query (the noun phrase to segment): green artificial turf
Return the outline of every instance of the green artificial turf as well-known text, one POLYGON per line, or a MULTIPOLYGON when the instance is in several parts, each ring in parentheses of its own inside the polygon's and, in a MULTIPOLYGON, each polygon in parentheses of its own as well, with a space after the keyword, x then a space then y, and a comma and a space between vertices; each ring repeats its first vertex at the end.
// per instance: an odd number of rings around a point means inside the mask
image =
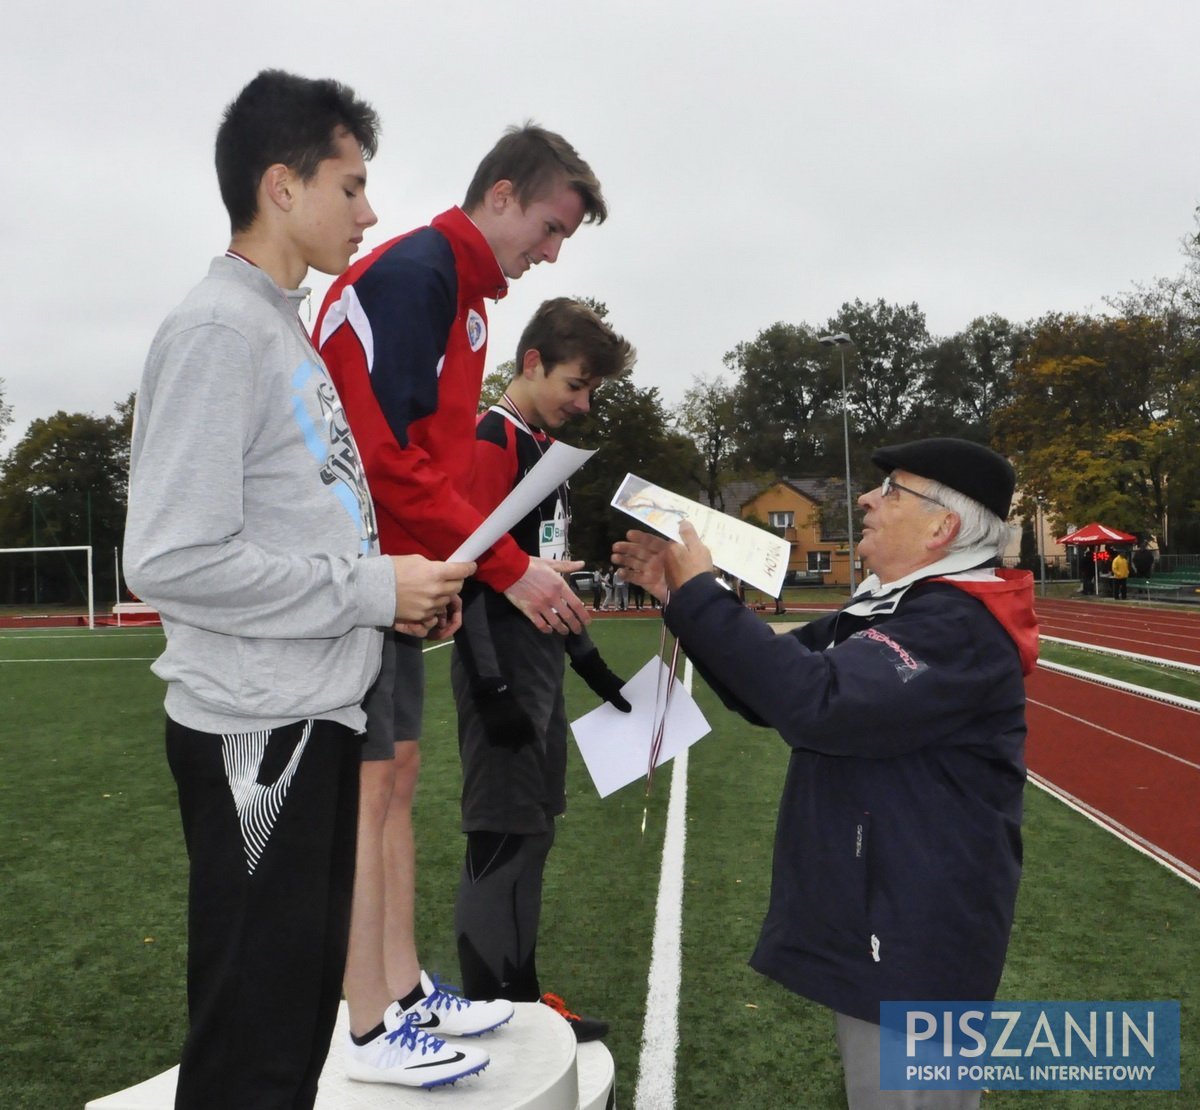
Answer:
MULTIPOLYGON (((65 1110, 147 1078, 176 1062, 185 1022, 184 992, 186 865, 172 783, 162 749, 161 685, 147 670, 162 643, 157 631, 0 634, 0 872, 4 895, 0 902, 0 1106, 7 1110, 65 1110)), ((754 974, 746 965, 767 900, 773 825, 788 751, 775 735, 731 717, 702 685, 695 691, 715 732, 690 751, 677 1084, 679 1107, 837 1108, 845 1105, 829 1014, 754 974)), ((1175 1093, 989 1093, 984 1107, 1200 1107, 1200 1077, 1188 1064, 1200 1055, 1195 1015, 1200 1004, 1200 892, 1032 786, 1027 798, 1025 871, 1002 999, 1180 999, 1183 1004, 1183 1091, 1175 1093)), ((572 1007, 610 1020, 620 1106, 633 1105, 670 774, 658 774, 648 800, 641 782, 598 800, 572 744, 568 814, 561 822, 547 871, 539 959, 544 988, 563 994, 572 1007)), ((458 828, 458 767, 446 648, 430 654, 422 777, 417 799, 418 931, 423 962, 453 982, 458 978, 451 915, 463 843, 458 828)), ((659 648, 658 620, 596 620, 592 633, 613 668, 628 678, 659 648)), ((572 718, 594 706, 597 699, 568 670, 568 707, 572 718)), ((1076 652, 1071 665, 1086 666, 1104 657, 1076 652)))
POLYGON ((1186 698, 1200 703, 1200 672, 1164 666, 1145 661, 1130 659, 1117 654, 1075 648, 1043 641, 1040 650, 1040 659, 1089 671, 1094 674, 1186 698))

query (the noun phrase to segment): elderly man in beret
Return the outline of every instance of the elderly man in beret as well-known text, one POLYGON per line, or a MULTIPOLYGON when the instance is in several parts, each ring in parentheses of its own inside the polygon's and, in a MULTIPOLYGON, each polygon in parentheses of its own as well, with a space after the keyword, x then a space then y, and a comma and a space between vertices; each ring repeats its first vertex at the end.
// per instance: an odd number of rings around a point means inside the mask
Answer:
POLYGON ((1024 677, 1036 663, 1038 639, 1030 573, 999 569, 1015 479, 1009 462, 988 448, 965 440, 938 438, 879 449, 872 458, 885 475, 879 486, 858 498, 865 515, 859 552, 872 573, 840 611, 779 636, 718 584, 708 551, 687 522, 679 544, 636 531, 614 547, 615 560, 665 604, 665 618, 698 669, 730 709, 779 732, 792 750, 778 818, 770 903, 751 966, 790 989, 833 1010, 850 1109, 979 1106, 980 1091, 881 1091, 879 1084, 880 1001, 992 1000, 1003 968, 1020 876, 1025 724, 1024 677))

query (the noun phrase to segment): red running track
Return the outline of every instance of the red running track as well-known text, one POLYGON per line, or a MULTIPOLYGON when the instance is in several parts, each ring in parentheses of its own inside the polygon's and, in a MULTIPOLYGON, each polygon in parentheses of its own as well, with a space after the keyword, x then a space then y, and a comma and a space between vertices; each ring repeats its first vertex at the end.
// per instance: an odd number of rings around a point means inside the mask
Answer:
POLYGON ((1041 634, 1121 651, 1200 666, 1200 608, 1182 607, 1155 607, 1092 599, 1050 599, 1036 598, 1036 607, 1041 634))
MULTIPOLYGON (((1031 771, 1073 798, 1102 823, 1138 842, 1146 851, 1200 882, 1200 723, 1200 713, 1157 700, 1039 667, 1027 682, 1029 735, 1026 758, 1031 771)), ((1200 611, 1191 608, 1135 605, 1096 599, 1039 599, 1035 602, 1042 635, 1200 667, 1200 611)))
POLYGON ((1200 713, 1040 667, 1027 679, 1028 769, 1080 802, 1105 824, 1133 837, 1151 854, 1200 881, 1200 741, 1200 713))

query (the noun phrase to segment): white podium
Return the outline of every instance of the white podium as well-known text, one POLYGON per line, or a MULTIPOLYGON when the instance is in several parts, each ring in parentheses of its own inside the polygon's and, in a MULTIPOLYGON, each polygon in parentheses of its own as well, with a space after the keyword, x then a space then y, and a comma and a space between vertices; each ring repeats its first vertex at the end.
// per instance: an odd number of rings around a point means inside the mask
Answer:
MULTIPOLYGON (((347 1033, 347 1008, 342 1002, 329 1056, 319 1084, 315 1110, 455 1110, 615 1110, 614 1060, 601 1041, 578 1045, 568 1023, 550 1008, 539 1003, 516 1003, 514 1018, 494 1033, 470 1040, 487 1051, 492 1059, 485 1071, 455 1083, 430 1090, 358 1082, 345 1077, 341 1056, 347 1033)), ((130 1088, 86 1103, 85 1110, 172 1110, 178 1067, 174 1068, 130 1088)))

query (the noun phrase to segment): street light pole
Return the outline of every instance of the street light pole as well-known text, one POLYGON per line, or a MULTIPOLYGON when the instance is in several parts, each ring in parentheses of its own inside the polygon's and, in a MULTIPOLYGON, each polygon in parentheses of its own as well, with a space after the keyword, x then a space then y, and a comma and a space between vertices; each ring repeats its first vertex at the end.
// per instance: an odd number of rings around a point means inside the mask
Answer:
POLYGON ((824 346, 837 348, 841 365, 841 389, 846 480, 846 495, 850 588, 852 595, 856 588, 856 578, 853 527, 853 503, 851 487, 851 480, 847 398, 844 349, 854 343, 846 332, 819 337, 818 342, 824 346))

